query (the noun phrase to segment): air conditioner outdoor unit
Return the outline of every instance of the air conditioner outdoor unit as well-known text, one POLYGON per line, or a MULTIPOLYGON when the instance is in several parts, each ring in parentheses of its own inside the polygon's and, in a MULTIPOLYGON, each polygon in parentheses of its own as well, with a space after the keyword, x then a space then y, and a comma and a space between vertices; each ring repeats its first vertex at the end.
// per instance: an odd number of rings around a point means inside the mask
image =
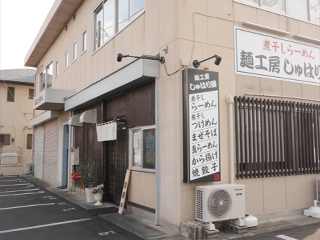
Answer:
POLYGON ((245 186, 238 184, 221 184, 219 185, 212 185, 200 186, 196 187, 196 204, 195 211, 196 219, 206 223, 211 222, 222 221, 232 219, 241 218, 245 217, 245 186))

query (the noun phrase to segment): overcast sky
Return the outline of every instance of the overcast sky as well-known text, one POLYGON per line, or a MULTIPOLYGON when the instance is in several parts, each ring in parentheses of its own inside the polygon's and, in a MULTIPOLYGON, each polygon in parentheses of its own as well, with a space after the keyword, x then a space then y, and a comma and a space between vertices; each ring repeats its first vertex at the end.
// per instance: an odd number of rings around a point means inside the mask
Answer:
POLYGON ((29 49, 42 25, 55 0, 0 0, 1 15, 0 40, 0 69, 9 69, 24 68, 24 59, 29 49))

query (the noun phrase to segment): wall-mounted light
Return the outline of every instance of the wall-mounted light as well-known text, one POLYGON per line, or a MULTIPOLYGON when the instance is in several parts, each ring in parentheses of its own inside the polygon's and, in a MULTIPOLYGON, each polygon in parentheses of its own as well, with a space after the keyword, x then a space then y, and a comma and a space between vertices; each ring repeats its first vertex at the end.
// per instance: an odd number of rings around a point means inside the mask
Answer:
POLYGON ((130 57, 139 59, 143 59, 156 60, 163 64, 165 62, 165 58, 164 57, 160 57, 159 55, 154 56, 150 55, 133 56, 129 55, 124 55, 120 53, 119 53, 117 57, 117 61, 120 62, 122 61, 122 58, 130 57))
POLYGON ((74 15, 73 18, 74 21, 76 19, 76 15, 74 15))
POLYGON ((215 54, 214 56, 208 58, 201 61, 195 60, 193 62, 193 66, 196 68, 198 68, 202 62, 206 61, 213 58, 217 58, 216 59, 214 63, 215 65, 219 65, 222 59, 223 58, 215 54))
POLYGON ((65 31, 67 31, 68 26, 65 26, 65 31))

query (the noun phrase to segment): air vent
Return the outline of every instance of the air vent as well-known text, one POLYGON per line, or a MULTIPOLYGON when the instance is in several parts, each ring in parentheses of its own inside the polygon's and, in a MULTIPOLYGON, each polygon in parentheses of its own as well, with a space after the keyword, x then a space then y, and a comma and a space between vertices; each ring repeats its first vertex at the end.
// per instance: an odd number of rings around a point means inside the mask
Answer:
POLYGON ((208 208, 210 212, 213 216, 218 218, 222 218, 230 211, 232 204, 232 200, 230 195, 227 190, 223 189, 217 189, 212 192, 208 200, 208 208))
POLYGON ((203 191, 201 189, 197 189, 196 192, 196 218, 201 219, 203 218, 203 191))

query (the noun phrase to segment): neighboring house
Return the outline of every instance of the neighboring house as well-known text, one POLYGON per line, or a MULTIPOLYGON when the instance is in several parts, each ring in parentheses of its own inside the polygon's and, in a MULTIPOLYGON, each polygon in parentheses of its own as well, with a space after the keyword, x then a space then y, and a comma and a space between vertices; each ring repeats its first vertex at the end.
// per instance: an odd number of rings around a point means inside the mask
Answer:
POLYGON ((33 43, 25 59, 25 65, 37 68, 34 105, 37 114, 28 125, 34 127, 34 175, 57 185, 67 185, 70 180, 71 166, 69 149, 79 148, 80 160, 91 153, 96 154, 102 168, 101 182, 105 183, 105 199, 116 204, 120 201, 126 169, 132 169, 129 187, 127 207, 129 211, 154 219, 156 223, 179 231, 180 222, 195 219, 195 187, 202 185, 217 185, 233 182, 245 185, 246 213, 256 215, 276 213, 295 214, 312 205, 316 196, 315 181, 319 173, 319 1, 292 1, 206 0, 130 0, 126 1, 114 0, 103 1, 99 0, 56 0, 33 43), (211 57, 216 54, 215 58, 201 63, 197 71, 192 63, 211 57), (116 124, 117 136, 102 137, 99 133, 110 133, 116 124), (118 53, 135 56, 152 55, 136 59, 125 56, 121 59, 118 53), (158 55, 165 58, 165 64, 161 63, 158 55), (246 99, 242 97, 254 97, 254 101, 246 99), (182 64, 187 71, 182 72, 182 64), (105 123, 106 128, 102 128, 101 123, 105 123))
POLYGON ((17 153, 17 155, 25 157, 19 157, 19 161, 24 161, 28 162, 31 158, 32 152, 33 128, 28 127, 29 121, 33 116, 34 83, 36 70, 32 69, 11 69, 9 70, 0 70, 1 108, 1 120, 0 118, 1 128, 0 133, 2 148, 0 153, 17 153))

